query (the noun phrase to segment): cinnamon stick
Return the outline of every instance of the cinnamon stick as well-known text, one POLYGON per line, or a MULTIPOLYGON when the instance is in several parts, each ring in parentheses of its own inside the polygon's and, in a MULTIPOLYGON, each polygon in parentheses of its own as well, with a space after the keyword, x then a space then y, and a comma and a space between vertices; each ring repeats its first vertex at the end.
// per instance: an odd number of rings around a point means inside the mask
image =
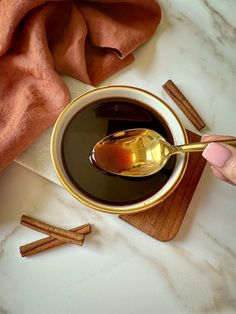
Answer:
POLYGON ((84 240, 84 236, 82 235, 69 230, 67 230, 50 225, 30 217, 23 215, 21 218, 21 224, 27 226, 27 227, 32 229, 49 235, 58 240, 69 243, 73 243, 78 245, 82 245, 84 240))
MULTIPOLYGON (((25 245, 20 246, 20 253, 22 257, 29 256, 49 249, 52 248, 65 244, 66 242, 56 239, 51 236, 45 238, 29 243, 25 245)), ((90 224, 84 224, 84 225, 70 229, 70 231, 78 233, 82 235, 86 235, 90 233, 91 232, 91 228, 90 224)))
POLYGON ((168 80, 163 86, 164 89, 169 95, 172 99, 184 113, 192 123, 199 131, 203 128, 205 127, 205 123, 194 108, 193 106, 177 87, 172 80, 168 80))

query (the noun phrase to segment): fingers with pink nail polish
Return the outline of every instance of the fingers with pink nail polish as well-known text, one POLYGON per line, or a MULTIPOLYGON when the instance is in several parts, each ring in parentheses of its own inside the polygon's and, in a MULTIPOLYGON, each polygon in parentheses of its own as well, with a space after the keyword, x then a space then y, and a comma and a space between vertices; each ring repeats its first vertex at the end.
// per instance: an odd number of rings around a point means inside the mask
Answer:
MULTIPOLYGON (((215 142, 211 142, 203 152, 202 154, 205 159, 214 166, 213 168, 213 172, 215 176, 225 181, 229 181, 236 185, 236 148, 235 148, 231 146, 220 143, 215 142), (226 180, 223 179, 226 178, 226 180)), ((203 140, 205 141, 205 137, 203 140)), ((206 140, 209 141, 209 139, 206 140)))
POLYGON ((227 162, 230 158, 232 153, 231 154, 231 150, 227 147, 220 143, 217 143, 213 142, 209 144, 203 152, 203 157, 209 161, 214 166, 222 168, 227 162))

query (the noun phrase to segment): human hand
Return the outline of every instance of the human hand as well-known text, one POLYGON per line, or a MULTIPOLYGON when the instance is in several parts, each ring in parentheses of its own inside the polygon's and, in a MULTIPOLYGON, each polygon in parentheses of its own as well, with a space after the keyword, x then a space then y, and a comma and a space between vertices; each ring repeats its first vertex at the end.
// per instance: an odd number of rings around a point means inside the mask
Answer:
POLYGON ((213 135, 211 136, 203 136, 201 141, 204 142, 208 141, 212 141, 203 152, 202 155, 212 166, 211 167, 213 174, 218 178, 226 182, 231 184, 236 185, 236 148, 232 146, 220 143, 217 143, 213 141, 235 138, 231 136, 221 136, 213 135))

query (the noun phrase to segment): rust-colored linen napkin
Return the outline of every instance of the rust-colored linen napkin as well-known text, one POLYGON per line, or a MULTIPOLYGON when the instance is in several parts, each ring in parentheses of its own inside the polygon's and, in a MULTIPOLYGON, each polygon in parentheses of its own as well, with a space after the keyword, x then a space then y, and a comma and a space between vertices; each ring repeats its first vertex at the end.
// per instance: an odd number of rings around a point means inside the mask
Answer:
POLYGON ((70 100, 69 90, 58 74, 65 74, 92 85, 96 85, 109 76, 125 67, 133 61, 132 51, 149 39, 160 22, 161 14, 160 8, 154 0, 104 0, 82 1, 10 0, 0 0, 0 171, 6 166, 29 145, 46 129, 53 124, 60 113, 70 100))

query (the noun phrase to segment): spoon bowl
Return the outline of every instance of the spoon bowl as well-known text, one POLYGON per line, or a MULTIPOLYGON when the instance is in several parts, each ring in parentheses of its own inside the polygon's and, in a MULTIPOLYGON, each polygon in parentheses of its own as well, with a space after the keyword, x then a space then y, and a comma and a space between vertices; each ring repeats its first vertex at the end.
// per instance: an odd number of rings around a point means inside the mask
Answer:
POLYGON ((121 131, 110 135, 98 142, 94 147, 92 153, 92 159, 98 167, 111 173, 123 176, 140 177, 152 175, 164 167, 174 150, 172 146, 158 133, 152 130, 139 128, 141 129, 133 129, 121 131))

